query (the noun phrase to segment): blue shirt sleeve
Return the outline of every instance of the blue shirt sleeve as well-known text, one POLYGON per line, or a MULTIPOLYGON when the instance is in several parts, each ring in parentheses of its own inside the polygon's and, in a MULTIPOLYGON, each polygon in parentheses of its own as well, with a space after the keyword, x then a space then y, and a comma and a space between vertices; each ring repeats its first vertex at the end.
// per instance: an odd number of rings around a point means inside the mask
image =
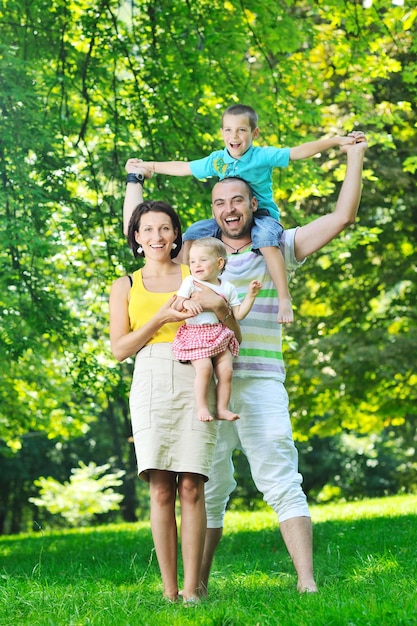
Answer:
POLYGON ((290 148, 277 148, 271 146, 262 148, 262 152, 257 153, 261 163, 263 159, 265 163, 271 167, 288 167, 290 160, 290 148))
POLYGON ((223 150, 212 152, 209 156, 196 160, 190 161, 189 165, 193 176, 198 179, 202 179, 215 176, 221 176, 224 164, 223 157, 223 150))

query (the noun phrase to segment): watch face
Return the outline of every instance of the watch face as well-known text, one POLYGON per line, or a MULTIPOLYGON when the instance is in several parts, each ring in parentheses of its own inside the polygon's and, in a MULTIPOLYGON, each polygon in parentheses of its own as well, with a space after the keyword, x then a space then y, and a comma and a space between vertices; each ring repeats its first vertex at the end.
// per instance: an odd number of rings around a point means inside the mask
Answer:
POLYGON ((142 173, 138 173, 135 175, 138 181, 143 181, 144 179, 144 177, 142 173))

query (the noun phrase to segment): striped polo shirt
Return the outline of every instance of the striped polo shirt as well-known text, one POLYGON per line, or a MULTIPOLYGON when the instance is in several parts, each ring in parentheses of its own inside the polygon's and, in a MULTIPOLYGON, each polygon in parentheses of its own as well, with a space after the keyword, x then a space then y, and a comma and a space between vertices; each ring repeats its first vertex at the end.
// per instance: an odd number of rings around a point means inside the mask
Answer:
MULTIPOLYGON (((225 270, 222 277, 235 285, 240 301, 245 296, 249 283, 253 280, 259 280, 263 285, 248 316, 240 322, 243 338, 240 348, 239 356, 234 359, 234 375, 243 378, 250 376, 257 378, 272 378, 285 382, 285 369, 282 352, 282 337, 281 333, 282 325, 277 323, 278 304, 277 293, 262 256, 247 250, 242 253, 229 256, 225 270)), ((293 247, 296 228, 284 232, 283 238, 281 242, 281 249, 284 253, 286 264, 288 271, 294 270, 301 264, 295 260, 293 247)))

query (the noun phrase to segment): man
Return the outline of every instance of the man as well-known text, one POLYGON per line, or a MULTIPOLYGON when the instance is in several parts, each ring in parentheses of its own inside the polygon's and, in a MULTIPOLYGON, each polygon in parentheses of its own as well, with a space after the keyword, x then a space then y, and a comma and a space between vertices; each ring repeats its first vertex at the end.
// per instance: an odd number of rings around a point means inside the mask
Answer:
MULTIPOLYGON (((285 373, 281 347, 281 326, 276 324, 277 314, 276 292, 262 256, 253 253, 250 248, 252 219, 258 204, 246 182, 240 179, 228 178, 217 183, 212 190, 212 211, 219 228, 218 236, 232 252, 223 275, 225 279, 235 284, 241 297, 252 278, 263 282, 262 294, 258 295, 256 305, 241 325, 243 339, 239 357, 235 360, 232 395, 230 408, 242 417, 236 422, 220 422, 214 463, 205 491, 207 515, 207 531, 201 578, 203 595, 207 592, 209 575, 215 551, 222 537, 224 515, 229 497, 236 485, 233 475, 232 452, 240 448, 247 457, 255 484, 277 514, 281 533, 297 573, 297 588, 300 593, 317 591, 313 570, 312 545, 312 526, 305 495, 301 487, 302 477, 298 471, 298 455, 293 441, 288 406, 288 399, 284 385, 285 373)), ((361 194, 363 161, 367 146, 365 136, 359 131, 354 134, 357 143, 340 147, 347 156, 347 167, 345 177, 334 212, 319 218, 302 227, 285 231, 281 247, 288 270, 294 269, 305 261, 306 257, 324 246, 355 220, 361 194)), ((205 309, 213 309, 223 318, 227 311, 216 295, 205 288, 196 296, 205 309)), ((125 221, 128 217, 133 197, 141 202, 141 185, 128 185, 125 221)), ((128 172, 140 171, 140 162, 131 159, 126 166, 128 172)), ((185 255, 189 246, 186 241, 184 248, 185 255)))

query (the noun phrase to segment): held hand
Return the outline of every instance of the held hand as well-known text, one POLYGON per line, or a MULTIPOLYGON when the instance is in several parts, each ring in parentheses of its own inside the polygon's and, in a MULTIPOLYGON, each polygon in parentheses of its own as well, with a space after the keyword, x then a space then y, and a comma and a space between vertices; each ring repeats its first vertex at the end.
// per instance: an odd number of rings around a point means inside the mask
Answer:
POLYGON ((343 136, 339 138, 339 147, 342 149, 344 146, 356 144, 357 143, 366 142, 366 138, 365 134, 361 131, 352 131, 352 132, 347 135, 348 136, 343 136))
POLYGON ((161 319, 162 324, 177 322, 183 321, 195 315, 192 312, 183 310, 180 311, 176 310, 174 304, 177 297, 178 296, 174 295, 161 307, 158 313, 161 319))
POLYGON ((191 297, 193 302, 197 302, 201 306, 203 311, 212 311, 221 319, 228 313, 228 306, 224 298, 216 293, 214 290, 207 286, 195 281, 194 283, 198 290, 193 293, 191 297))
POLYGON ((357 142, 354 136, 351 134, 348 135, 339 137, 339 147, 341 147, 345 145, 351 145, 357 142))
POLYGON ((146 164, 141 159, 135 158, 129 158, 125 165, 125 169, 127 173, 142 173, 145 178, 151 178, 153 175, 152 171, 147 168, 146 164))
POLYGON ((197 302, 190 299, 186 299, 185 301, 184 299, 182 306, 183 306, 183 310, 190 312, 194 315, 196 315, 203 312, 203 309, 201 305, 197 302))
POLYGON ((341 145, 340 148, 341 152, 348 153, 355 153, 355 152, 359 154, 363 153, 367 150, 368 146, 367 140, 365 135, 358 131, 359 133, 356 139, 355 143, 351 144, 341 145))
POLYGON ((354 138, 354 143, 357 143, 366 142, 366 136, 364 132, 362 131, 353 131, 347 135, 350 137, 354 138))

